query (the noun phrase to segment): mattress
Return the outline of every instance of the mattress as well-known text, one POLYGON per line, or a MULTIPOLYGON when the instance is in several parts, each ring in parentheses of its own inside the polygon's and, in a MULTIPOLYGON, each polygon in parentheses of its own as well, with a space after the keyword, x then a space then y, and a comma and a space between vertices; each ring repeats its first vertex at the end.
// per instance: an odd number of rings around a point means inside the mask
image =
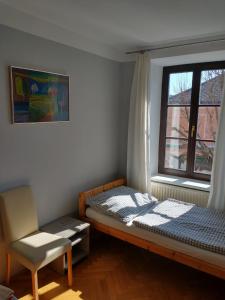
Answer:
POLYGON ((148 230, 136 227, 133 223, 127 224, 123 223, 109 216, 96 211, 92 208, 87 208, 86 213, 87 217, 107 226, 114 228, 133 235, 154 243, 160 246, 162 246, 175 251, 179 251, 181 253, 206 261, 209 263, 225 268, 225 256, 217 253, 210 252, 210 251, 195 247, 173 239, 153 232, 148 231, 148 230))

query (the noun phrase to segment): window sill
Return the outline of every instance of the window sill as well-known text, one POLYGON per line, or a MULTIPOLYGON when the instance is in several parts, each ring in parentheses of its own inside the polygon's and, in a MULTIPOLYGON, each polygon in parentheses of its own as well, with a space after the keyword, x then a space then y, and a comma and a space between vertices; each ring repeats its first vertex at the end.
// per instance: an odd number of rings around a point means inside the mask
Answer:
POLYGON ((210 191, 210 183, 208 183, 203 181, 185 178, 179 177, 163 174, 157 174, 151 177, 151 181, 160 183, 172 185, 181 187, 186 188, 193 189, 201 191, 208 192, 210 191))

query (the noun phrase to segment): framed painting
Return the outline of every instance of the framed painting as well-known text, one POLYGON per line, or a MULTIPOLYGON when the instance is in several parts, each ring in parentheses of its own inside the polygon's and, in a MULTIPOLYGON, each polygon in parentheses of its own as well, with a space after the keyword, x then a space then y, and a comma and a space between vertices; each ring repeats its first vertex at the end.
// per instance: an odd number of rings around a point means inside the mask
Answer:
POLYGON ((11 97, 12 123, 25 123, 48 122, 69 121, 69 76, 60 74, 47 72, 38 70, 19 67, 9 66, 10 74, 11 97))

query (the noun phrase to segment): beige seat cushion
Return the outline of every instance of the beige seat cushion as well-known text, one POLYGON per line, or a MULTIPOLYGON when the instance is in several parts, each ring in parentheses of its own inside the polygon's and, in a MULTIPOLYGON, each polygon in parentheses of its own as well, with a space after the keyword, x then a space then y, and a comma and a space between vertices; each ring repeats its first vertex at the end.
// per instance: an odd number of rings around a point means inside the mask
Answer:
POLYGON ((68 239, 59 237, 59 236, 43 232, 36 232, 32 234, 19 240, 14 242, 9 245, 9 252, 21 263, 26 267, 31 270, 37 270, 41 268, 55 259, 64 253, 71 248, 71 241, 68 239))
POLYGON ((32 192, 30 186, 25 186, 23 187, 15 188, 0 194, 0 209, 4 233, 4 237, 7 242, 11 242, 19 239, 38 230, 38 224, 36 210, 34 204, 32 192))

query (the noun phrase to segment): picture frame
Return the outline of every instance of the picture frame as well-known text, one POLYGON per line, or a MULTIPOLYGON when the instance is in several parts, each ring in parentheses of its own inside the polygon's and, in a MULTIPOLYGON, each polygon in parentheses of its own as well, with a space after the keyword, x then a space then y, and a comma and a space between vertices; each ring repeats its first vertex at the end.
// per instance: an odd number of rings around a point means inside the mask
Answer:
POLYGON ((65 122, 69 121, 69 76, 67 75, 40 70, 14 66, 9 66, 10 82, 11 113, 12 123, 35 123, 58 122, 65 122))

